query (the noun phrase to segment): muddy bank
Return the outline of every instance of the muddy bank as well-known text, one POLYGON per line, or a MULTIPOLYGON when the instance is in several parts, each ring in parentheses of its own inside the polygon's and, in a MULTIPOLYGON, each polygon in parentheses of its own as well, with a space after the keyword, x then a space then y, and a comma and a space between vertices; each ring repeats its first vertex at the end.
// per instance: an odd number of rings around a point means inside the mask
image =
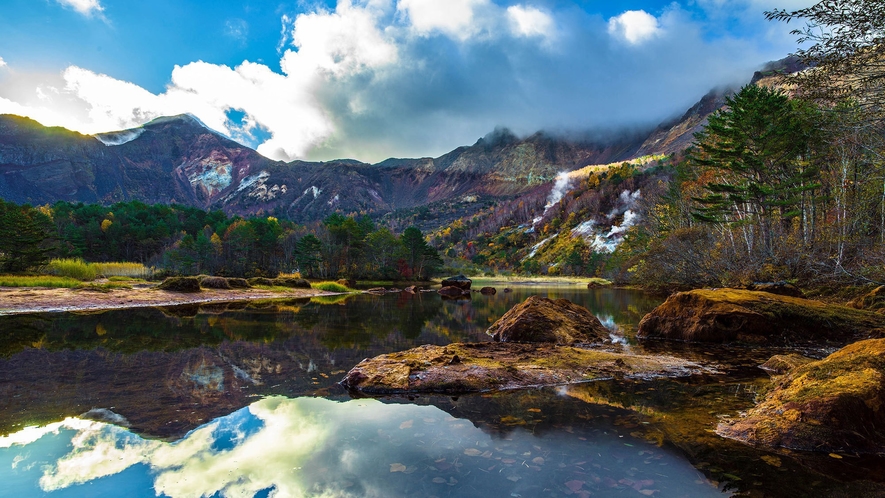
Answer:
POLYGON ((0 315, 8 315, 41 312, 84 311, 120 309, 127 308, 170 306, 232 301, 248 301, 264 299, 313 297, 334 294, 328 292, 311 289, 289 289, 285 291, 275 291, 259 289, 234 289, 228 290, 204 289, 200 292, 186 293, 164 291, 152 287, 148 288, 116 289, 105 292, 84 289, 46 288, 0 288, 0 315))

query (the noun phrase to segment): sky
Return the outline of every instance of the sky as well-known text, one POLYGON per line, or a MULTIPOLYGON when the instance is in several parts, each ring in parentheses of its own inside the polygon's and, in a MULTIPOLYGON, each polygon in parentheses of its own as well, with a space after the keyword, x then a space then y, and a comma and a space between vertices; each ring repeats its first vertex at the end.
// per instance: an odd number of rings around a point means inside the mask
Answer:
POLYGON ((61 126, 87 134, 133 128, 160 116, 190 113, 212 128, 276 160, 351 158, 373 163, 389 157, 435 157, 505 126, 521 136, 540 131, 568 134, 649 127, 680 114, 716 86, 744 84, 763 63, 784 57, 798 48, 790 25, 766 21, 763 12, 776 8, 795 9, 813 4, 807 0, 323 0, 266 1, 248 0, 3 0, 0 10, 0 112, 28 116, 48 126, 61 126))

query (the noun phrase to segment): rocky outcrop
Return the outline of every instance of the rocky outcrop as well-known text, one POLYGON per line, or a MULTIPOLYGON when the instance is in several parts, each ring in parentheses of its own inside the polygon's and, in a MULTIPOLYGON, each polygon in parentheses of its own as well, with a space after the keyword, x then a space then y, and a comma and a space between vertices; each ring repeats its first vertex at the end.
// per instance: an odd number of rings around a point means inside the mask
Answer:
POLYGON ((453 394, 552 385, 561 385, 616 377, 635 378, 646 378, 686 376, 707 371, 696 363, 671 357, 630 355, 543 344, 475 343, 454 343, 447 346, 427 345, 401 352, 382 355, 361 362, 347 373, 341 383, 344 387, 370 394, 441 393, 453 394))
POLYGON ((674 294, 641 320, 637 336, 643 339, 662 339, 695 342, 727 343, 734 342, 774 345, 795 345, 813 342, 843 345, 853 341, 870 337, 871 330, 885 326, 885 317, 874 313, 816 301, 753 291, 733 289, 706 289, 674 294))
POLYGON ((756 446, 810 451, 864 453, 885 453, 885 339, 873 339, 852 344, 821 360, 797 367, 780 379, 760 403, 740 419, 721 423, 716 430, 720 435, 756 446))
POLYGON ((507 312, 486 331, 497 342, 553 343, 563 345, 598 342, 609 337, 608 331, 590 311, 565 299, 553 300, 537 296, 531 296, 507 312))
POLYGON ((793 297, 805 297, 803 292, 799 288, 792 284, 785 282, 757 282, 747 286, 747 290, 757 291, 793 297))
POLYGON ((463 290, 470 290, 472 284, 472 280, 463 275, 458 275, 456 276, 447 278, 443 280, 441 284, 443 288, 448 287, 455 287, 459 288, 463 290))
POLYGON ((861 297, 857 298, 848 303, 848 306, 856 309, 860 309, 878 312, 879 313, 885 313, 885 286, 881 286, 861 297))

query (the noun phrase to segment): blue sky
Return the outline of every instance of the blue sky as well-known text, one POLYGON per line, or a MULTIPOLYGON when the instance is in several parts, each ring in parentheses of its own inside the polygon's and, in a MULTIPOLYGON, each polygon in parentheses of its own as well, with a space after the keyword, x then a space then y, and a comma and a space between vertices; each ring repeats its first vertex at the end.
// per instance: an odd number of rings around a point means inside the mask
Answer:
POLYGON ((393 156, 433 156, 471 142, 500 125, 525 135, 541 129, 568 132, 652 125, 684 110, 713 86, 744 83, 763 62, 780 58, 797 48, 788 26, 764 21, 762 12, 775 7, 796 8, 813 3, 799 0, 770 1, 754 0, 611 1, 549 0, 341 0, 277 2, 255 1, 5 0, 0 7, 0 111, 30 116, 47 125, 58 125, 88 133, 133 127, 164 114, 190 112, 214 128, 276 159, 352 157, 370 162, 393 156))

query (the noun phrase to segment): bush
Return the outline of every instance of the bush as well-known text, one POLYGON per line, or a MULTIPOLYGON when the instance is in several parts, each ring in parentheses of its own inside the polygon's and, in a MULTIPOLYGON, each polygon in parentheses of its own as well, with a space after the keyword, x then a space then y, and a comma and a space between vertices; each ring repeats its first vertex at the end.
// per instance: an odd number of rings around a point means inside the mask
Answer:
POLYGON ((99 269, 97 265, 88 263, 81 259, 67 258, 69 259, 52 259, 46 267, 45 271, 51 275, 73 278, 78 280, 85 281, 95 280, 99 275, 99 269))
POLYGON ((36 287, 59 288, 74 288, 82 285, 81 281, 68 277, 46 276, 11 276, 5 275, 0 277, 0 287, 36 287))
POLYGON ((177 292, 200 292, 201 289, 199 280, 195 277, 169 277, 162 282, 157 288, 163 290, 177 292))
POLYGON ((205 277, 198 280, 201 287, 209 289, 224 289, 228 290, 232 288, 232 287, 227 279, 223 277, 205 277))
POLYGON ((338 292, 340 293, 353 292, 353 290, 336 282, 321 282, 312 285, 313 288, 316 289, 329 292, 338 292))
POLYGON ((293 288, 298 288, 311 289, 311 284, 307 280, 298 278, 282 277, 273 279, 273 285, 277 286, 293 288))
POLYGON ((240 289, 247 289, 252 287, 247 280, 242 278, 228 278, 227 281, 231 288, 240 289))

